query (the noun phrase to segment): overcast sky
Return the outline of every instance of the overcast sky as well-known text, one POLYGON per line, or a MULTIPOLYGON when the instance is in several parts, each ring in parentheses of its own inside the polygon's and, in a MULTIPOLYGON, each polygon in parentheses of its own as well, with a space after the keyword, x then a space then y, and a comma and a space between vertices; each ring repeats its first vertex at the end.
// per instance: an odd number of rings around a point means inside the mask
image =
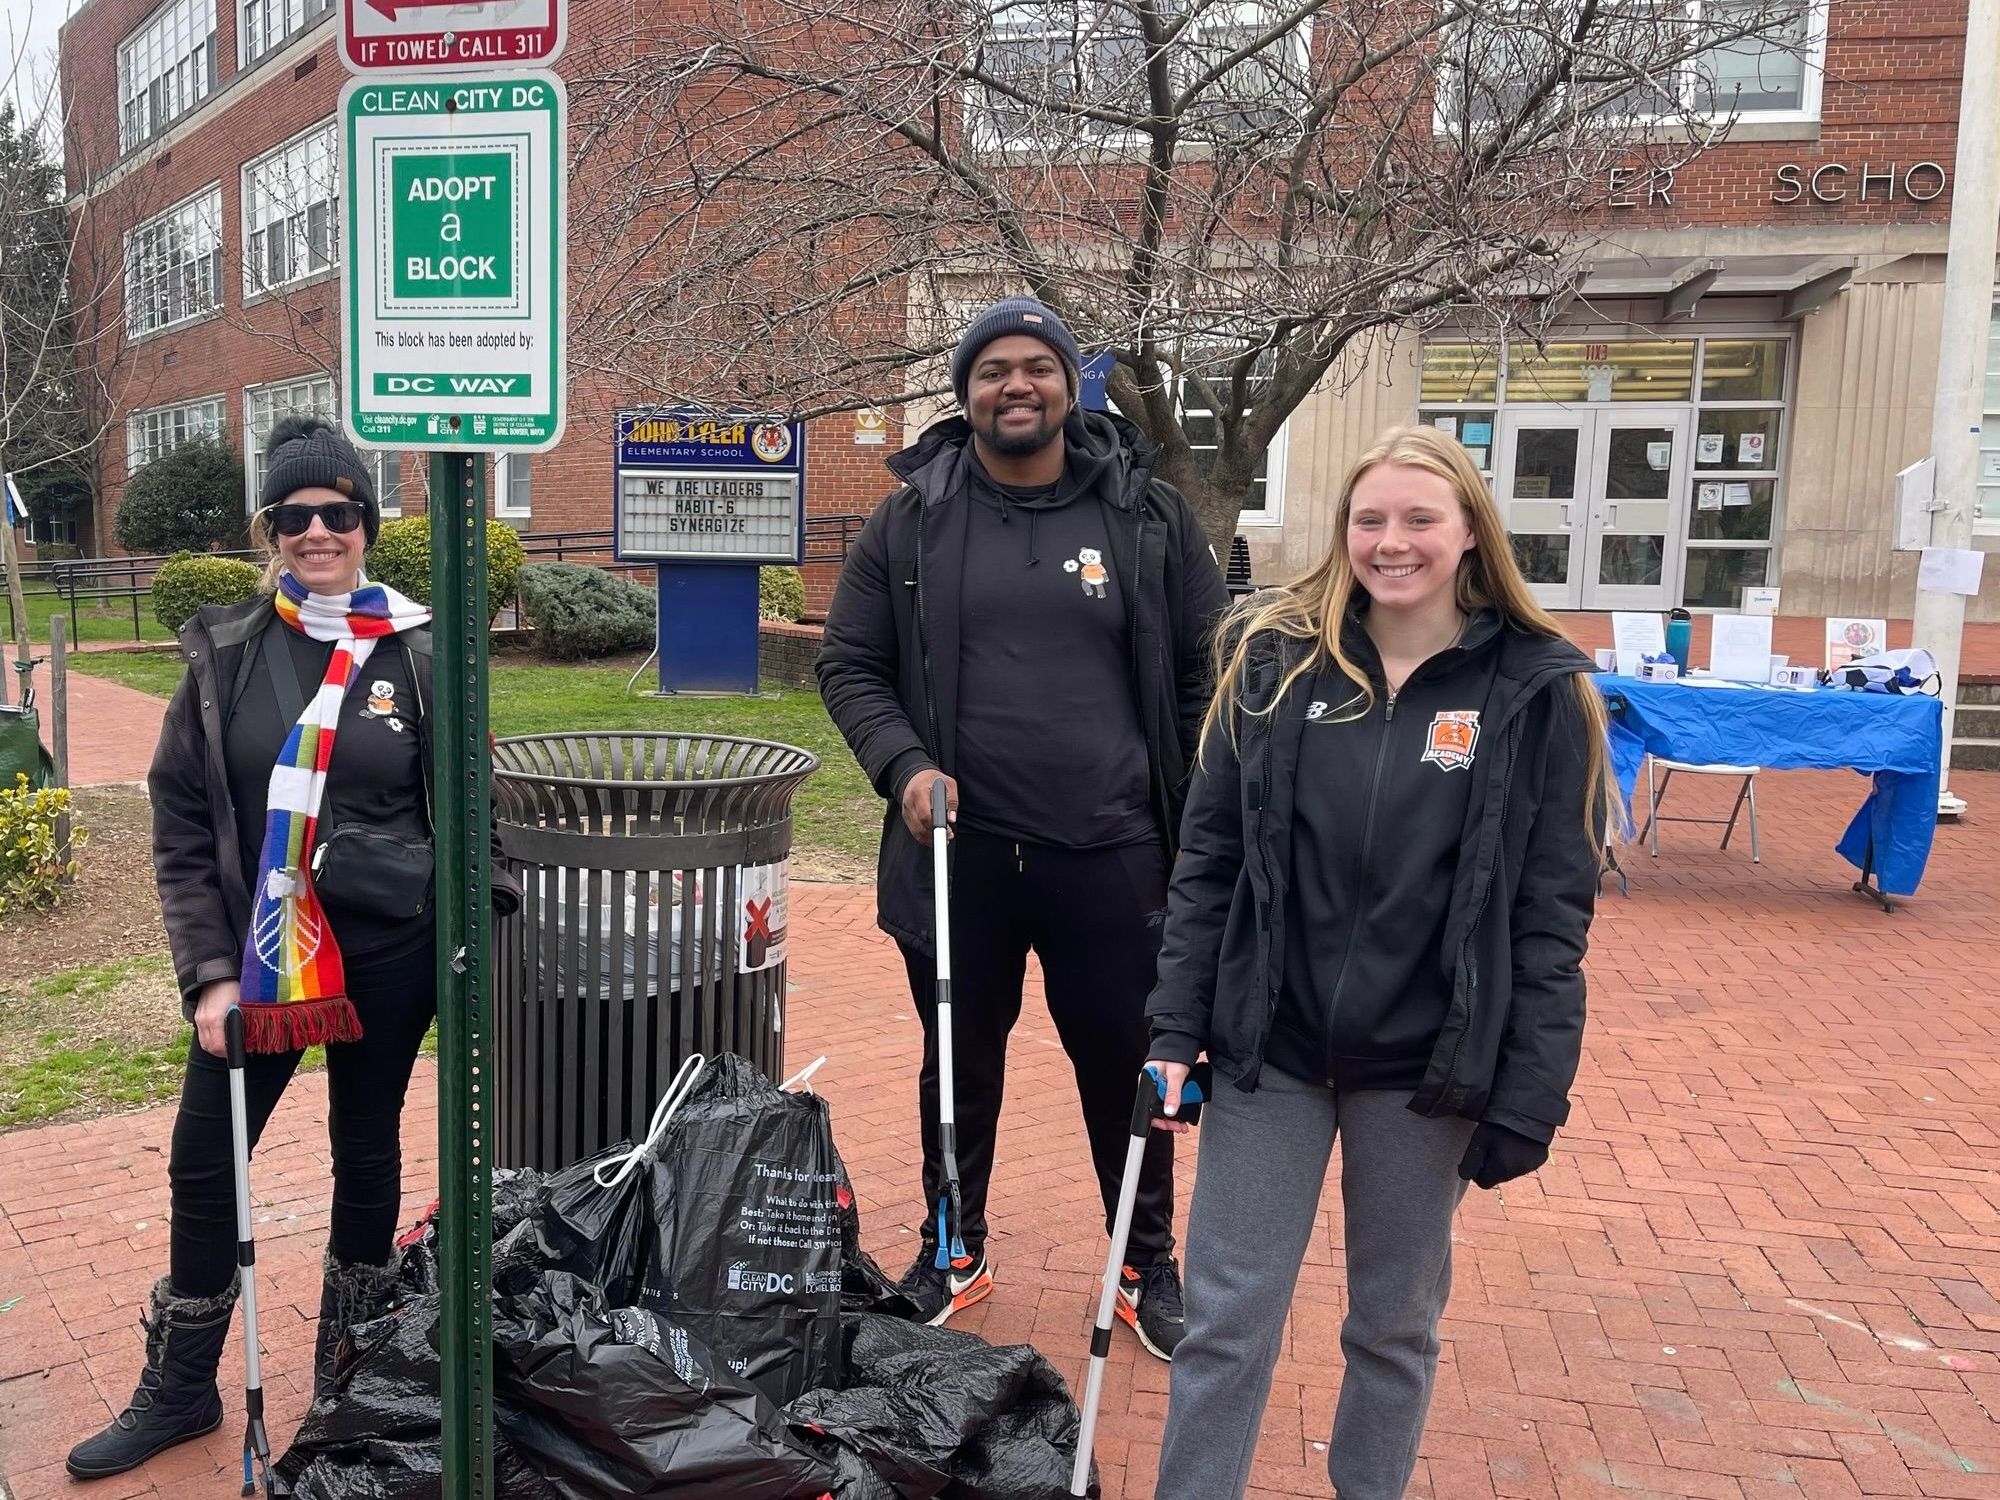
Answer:
POLYGON ((0 47, 4 47, 7 61, 0 62, 0 79, 11 70, 12 59, 26 46, 25 61, 35 77, 46 78, 53 70, 58 26, 79 7, 80 0, 0 0, 0 47))

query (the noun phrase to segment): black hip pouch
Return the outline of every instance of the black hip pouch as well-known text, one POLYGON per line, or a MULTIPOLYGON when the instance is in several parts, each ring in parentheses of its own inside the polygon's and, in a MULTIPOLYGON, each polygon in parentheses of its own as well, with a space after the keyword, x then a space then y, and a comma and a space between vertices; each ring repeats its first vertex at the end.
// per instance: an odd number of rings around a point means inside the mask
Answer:
POLYGON ((314 884, 323 902, 345 911, 392 921, 408 921, 424 916, 432 907, 434 892, 434 850, 430 839, 397 836, 361 824, 340 824, 318 844, 310 861, 314 884))

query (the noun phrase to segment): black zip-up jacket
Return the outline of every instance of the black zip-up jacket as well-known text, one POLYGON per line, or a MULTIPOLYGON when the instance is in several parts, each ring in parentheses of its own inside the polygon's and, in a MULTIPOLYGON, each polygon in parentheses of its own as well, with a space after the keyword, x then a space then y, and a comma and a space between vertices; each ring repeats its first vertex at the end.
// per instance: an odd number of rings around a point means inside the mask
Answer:
MULTIPOLYGON (((847 557, 827 618, 816 674, 827 709, 886 806, 878 868, 878 923, 887 933, 925 953, 933 951, 932 861, 929 848, 911 837, 901 818, 900 795, 911 776, 928 767, 955 774, 962 568, 965 560, 971 430, 961 417, 929 427, 915 446, 890 458, 888 467, 906 483, 877 507, 847 557)), ((1064 424, 1065 443, 1096 469, 1114 571, 1123 582, 1139 725, 1146 741, 1152 797, 1162 840, 1172 851, 1209 691, 1208 641, 1229 599, 1216 560, 1186 499, 1152 474, 1154 450, 1135 425, 1115 415, 1077 410, 1064 424)))
MULTIPOLYGON (((1585 1012, 1584 958, 1601 857, 1600 819, 1588 814, 1588 730, 1571 685, 1590 661, 1565 641, 1502 628, 1492 650, 1493 679, 1481 716, 1474 775, 1437 954, 1450 995, 1410 1107, 1421 1114, 1485 1120, 1546 1143, 1567 1119, 1585 1012)), ((1246 1092, 1257 1087, 1283 987, 1296 771, 1307 721, 1302 703, 1282 702, 1270 713, 1233 712, 1235 744, 1225 724, 1211 732, 1190 786, 1156 987, 1148 1005, 1155 1058, 1191 1062, 1205 1049, 1217 1071, 1246 1092)), ((1253 643, 1238 704, 1262 708, 1307 644, 1266 634, 1253 643)), ((1396 941, 1396 933, 1363 929, 1358 941, 1396 941)), ((1314 679, 1307 672, 1286 696, 1302 696, 1314 679)))
MULTIPOLYGON (((148 777, 157 889, 186 1018, 192 1020, 201 989, 212 982, 239 978, 251 910, 248 885, 255 872, 244 870, 225 760, 228 721, 255 660, 246 649, 275 616, 269 595, 240 604, 204 607, 178 633, 188 671, 168 705, 148 777)), ((430 753, 428 704, 433 655, 430 629, 422 626, 393 636, 418 697, 417 723, 427 769, 430 753)), ((491 877, 495 912, 504 915, 520 907, 520 887, 501 864, 496 840, 491 877)))

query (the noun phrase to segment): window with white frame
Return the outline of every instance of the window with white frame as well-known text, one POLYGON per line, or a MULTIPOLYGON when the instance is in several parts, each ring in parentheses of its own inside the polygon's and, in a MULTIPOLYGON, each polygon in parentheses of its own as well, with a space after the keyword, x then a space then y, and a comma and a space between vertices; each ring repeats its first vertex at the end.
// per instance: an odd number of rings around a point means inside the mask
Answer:
POLYGON ((118 76, 121 150, 128 151, 150 139, 213 91, 217 81, 215 0, 166 0, 118 48, 118 76))
MULTIPOLYGON (((1246 498, 1239 515, 1239 525, 1277 525, 1282 524, 1285 464, 1289 423, 1281 427, 1257 461, 1246 498)), ((1198 462, 1206 465, 1221 443, 1220 425, 1197 384, 1190 380, 1182 380, 1176 408, 1185 434, 1198 462)))
POLYGON ((220 188, 218 184, 129 230, 124 241, 127 334, 136 338, 205 316, 217 309, 221 295, 220 188))
POLYGON ((321 17, 331 13, 335 0, 243 0, 239 12, 239 64, 246 68, 321 17))
POLYGON ((532 507, 531 457, 525 454, 508 454, 502 456, 494 465, 493 486, 494 491, 493 514, 499 518, 518 519, 531 517, 532 507))
POLYGON ((223 398, 218 396, 197 401, 153 408, 128 415, 126 439, 128 474, 134 472, 192 439, 220 436, 223 422, 223 398))
MULTIPOLYGON (((1661 117, 1684 110, 1754 121, 1804 121, 1818 118, 1826 38, 1827 0, 1637 0, 1604 11, 1573 60, 1574 85, 1598 94, 1607 84, 1627 83, 1603 108, 1630 119, 1661 117), (1682 65, 1643 78, 1632 76, 1632 60, 1679 53, 1687 40, 1705 36, 1716 40, 1682 65)), ((1553 73, 1566 16, 1576 0, 1503 0, 1498 7, 1444 35, 1439 125, 1512 119, 1553 73)), ((1560 109, 1564 102, 1560 88, 1547 107, 1560 109)))
MULTIPOLYGON (((245 464, 247 509, 256 511, 268 468, 266 449, 271 432, 281 420, 290 416, 319 416, 338 426, 339 415, 334 384, 330 376, 316 375, 245 390, 245 464)), ((386 518, 401 515, 401 454, 364 450, 361 456, 372 478, 381 512, 386 518)))
POLYGON ((338 152, 334 121, 329 120, 243 167, 244 270, 245 296, 252 296, 335 268, 338 254, 338 152))
POLYGON ((1984 406, 1975 496, 1975 530, 2000 536, 2000 288, 1996 288, 1996 297, 1991 316, 1986 368, 1984 406))
MULTIPOLYGON (((987 145, 1003 148, 1069 138, 1115 144, 1130 135, 1120 121, 1091 119, 1083 110, 1093 106, 1115 115, 1135 115, 1148 110, 1147 48, 1130 0, 987 0, 990 29, 976 61, 995 85, 979 89, 973 107, 987 145)), ((1223 70, 1201 93, 1181 122, 1183 136, 1202 138, 1267 129, 1282 123, 1304 95, 1310 36, 1309 21, 1239 58, 1236 54, 1269 30, 1280 9, 1269 0, 1216 0, 1204 7, 1174 43, 1167 60, 1175 87, 1185 88, 1218 67, 1223 70)))

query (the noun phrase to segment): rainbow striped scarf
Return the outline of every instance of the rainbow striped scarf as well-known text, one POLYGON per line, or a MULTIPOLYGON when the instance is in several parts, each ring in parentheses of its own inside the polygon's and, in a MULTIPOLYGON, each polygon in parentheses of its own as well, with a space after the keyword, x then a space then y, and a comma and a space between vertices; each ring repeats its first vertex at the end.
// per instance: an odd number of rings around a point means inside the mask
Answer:
POLYGON ((340 711, 349 686, 382 638, 429 622, 431 612, 393 590, 365 582, 348 595, 326 596, 310 593, 288 571, 279 577, 273 605, 279 618, 311 639, 337 643, 322 684, 287 737, 274 766, 268 790, 266 824, 241 975, 246 1050, 269 1053, 296 1050, 315 1043, 359 1040, 360 1023, 347 994, 340 950, 313 885, 310 863, 340 711))

